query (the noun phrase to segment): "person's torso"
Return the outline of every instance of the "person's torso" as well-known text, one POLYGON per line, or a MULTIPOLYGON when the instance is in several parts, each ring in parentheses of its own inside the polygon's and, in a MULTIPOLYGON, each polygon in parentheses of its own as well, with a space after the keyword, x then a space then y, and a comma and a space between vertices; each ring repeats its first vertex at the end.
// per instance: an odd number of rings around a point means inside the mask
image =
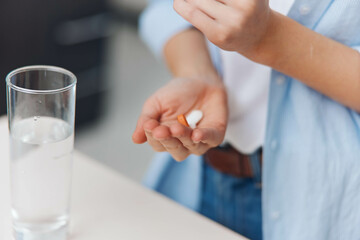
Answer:
MULTIPOLYGON (((336 240, 340 239, 353 240, 360 240, 360 118, 359 114, 296 80, 277 72, 273 71, 271 80, 267 129, 265 144, 263 203, 264 240, 285 240, 299 239, 336 240)), ((321 34, 352 47, 360 46, 360 0, 300 0, 295 2, 289 13, 291 18, 321 34)))
MULTIPOLYGON (((250 153, 262 146, 264 142, 269 89, 270 77, 270 69, 269 67, 254 63, 236 52, 232 52, 220 50, 222 70, 224 83, 227 88, 229 109, 229 116, 228 127, 225 140, 230 143, 241 152, 246 153, 250 153)), ((287 14, 294 0, 270 0, 270 8, 283 14, 287 14)))

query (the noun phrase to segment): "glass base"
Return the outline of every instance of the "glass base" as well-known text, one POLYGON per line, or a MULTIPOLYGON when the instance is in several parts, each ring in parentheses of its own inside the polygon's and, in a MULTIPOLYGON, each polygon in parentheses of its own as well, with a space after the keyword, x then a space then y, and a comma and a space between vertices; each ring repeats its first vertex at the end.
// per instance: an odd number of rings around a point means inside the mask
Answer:
POLYGON ((25 227, 26 226, 22 226, 20 227, 15 225, 13 229, 14 233, 14 240, 66 240, 68 236, 68 224, 63 222, 60 226, 58 223, 55 227, 55 225, 50 228, 45 229, 43 228, 39 228, 39 226, 33 226, 29 225, 25 227))

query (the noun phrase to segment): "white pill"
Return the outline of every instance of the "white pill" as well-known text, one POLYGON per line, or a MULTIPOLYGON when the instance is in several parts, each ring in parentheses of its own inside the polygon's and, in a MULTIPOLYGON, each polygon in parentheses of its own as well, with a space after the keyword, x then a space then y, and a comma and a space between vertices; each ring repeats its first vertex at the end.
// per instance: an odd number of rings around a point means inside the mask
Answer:
POLYGON ((202 119, 203 115, 202 111, 198 110, 193 110, 193 111, 189 113, 186 117, 186 119, 189 125, 192 129, 196 128, 196 126, 201 119, 202 119))

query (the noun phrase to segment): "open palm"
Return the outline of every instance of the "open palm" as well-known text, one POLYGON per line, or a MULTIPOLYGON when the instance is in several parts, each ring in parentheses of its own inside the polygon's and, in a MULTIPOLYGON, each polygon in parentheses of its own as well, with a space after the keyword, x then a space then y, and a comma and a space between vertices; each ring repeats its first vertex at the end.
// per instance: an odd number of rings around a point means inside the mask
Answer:
POLYGON ((136 128, 133 135, 133 141, 136 143, 143 143, 147 141, 155 151, 167 151, 177 160, 183 160, 190 154, 202 154, 212 147, 219 145, 223 140, 226 128, 227 120, 227 111, 226 92, 223 85, 216 84, 212 84, 200 79, 176 78, 160 89, 148 99, 145 103, 136 128), (204 115, 203 119, 199 123, 196 129, 192 129, 179 124, 176 119, 178 115, 187 113, 195 109, 200 109, 204 115))

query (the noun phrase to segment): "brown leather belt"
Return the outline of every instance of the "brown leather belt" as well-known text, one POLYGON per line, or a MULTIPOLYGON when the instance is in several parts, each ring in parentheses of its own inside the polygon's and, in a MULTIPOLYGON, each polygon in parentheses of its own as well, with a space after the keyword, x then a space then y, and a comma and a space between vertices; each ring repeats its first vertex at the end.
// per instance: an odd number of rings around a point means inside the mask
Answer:
MULTIPOLYGON (((220 147, 209 149, 205 154, 205 162, 215 169, 223 173, 232 175, 236 177, 243 178, 253 178, 254 176, 250 155, 243 154, 237 151, 236 149, 229 145, 224 147, 220 147)), ((259 160, 260 160, 260 166, 262 162, 262 150, 259 160)))

